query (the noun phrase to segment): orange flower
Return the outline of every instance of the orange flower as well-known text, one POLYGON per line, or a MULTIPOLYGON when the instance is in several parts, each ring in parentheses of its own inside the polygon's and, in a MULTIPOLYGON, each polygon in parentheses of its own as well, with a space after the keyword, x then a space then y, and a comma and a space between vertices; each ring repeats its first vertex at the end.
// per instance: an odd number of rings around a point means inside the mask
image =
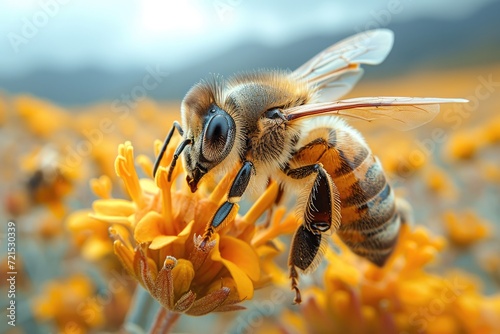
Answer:
POLYGON ((462 331, 468 333, 496 333, 500 331, 500 324, 497 320, 500 315, 500 294, 488 297, 480 295, 476 280, 463 273, 455 272, 442 276, 426 272, 424 268, 436 260, 437 255, 445 246, 444 238, 434 238, 421 226, 411 231, 408 225, 403 225, 398 244, 388 263, 382 269, 354 255, 342 243, 337 242, 341 250, 340 255, 329 251, 326 256, 329 263, 324 275, 325 289, 314 287, 305 291, 305 301, 301 306, 300 313, 284 312, 280 329, 287 332, 296 333, 288 326, 291 324, 305 332, 316 333, 336 332, 342 333, 455 333, 462 331))
POLYGON ((458 132, 453 135, 448 142, 446 151, 448 155, 452 158, 456 160, 468 160, 473 158, 482 144, 479 139, 480 135, 473 131, 461 131, 463 132, 458 132))
POLYGON ((21 166, 22 170, 27 174, 27 180, 25 190, 32 204, 40 204, 48 206, 56 217, 61 218, 65 215, 66 209, 63 200, 71 191, 75 180, 77 176, 74 170, 67 169, 63 170, 62 166, 59 163, 59 153, 57 149, 50 145, 39 148, 30 153, 23 160, 21 166))
POLYGON ((457 193, 454 185, 452 180, 444 170, 438 168, 433 166, 428 169, 425 176, 425 181, 429 190, 433 191, 434 193, 439 194, 446 197, 452 198, 456 197, 457 193))
MULTIPOLYGON (((223 227, 216 232, 208 244, 202 245, 202 235, 218 207, 224 200, 235 173, 226 175, 210 193, 202 187, 193 195, 184 183, 178 191, 175 187, 175 180, 182 172, 181 168, 175 170, 172 183, 167 180, 167 169, 160 167, 154 180, 150 178, 139 179, 135 166, 132 146, 128 141, 119 147, 119 153, 115 163, 116 172, 123 181, 131 200, 109 198, 110 191, 97 186, 99 182, 94 181, 94 187, 106 197, 94 202, 91 219, 111 223, 110 233, 114 243, 114 251, 128 272, 165 308, 174 312, 198 315, 214 312, 237 310, 244 307, 236 304, 253 297, 254 290, 273 278, 270 274, 274 268, 270 262, 280 249, 270 241, 281 233, 293 230, 297 224, 292 215, 280 222, 285 212, 281 209, 276 211, 270 223, 264 228, 257 229, 254 224, 260 216, 272 206, 279 190, 275 183, 271 183, 267 190, 243 216, 237 215, 238 205, 231 211, 223 227)), ((144 156, 138 156, 137 161, 147 175, 152 175, 152 162, 144 156)), ((163 158, 167 161, 172 158, 175 145, 173 143, 163 158)), ((159 149, 161 143, 157 142, 155 148, 159 149)))
POLYGON ((53 321, 57 326, 60 333, 87 333, 92 329, 100 326, 104 323, 103 310, 103 306, 99 304, 96 298, 92 298, 95 292, 95 288, 91 282, 86 276, 76 275, 61 281, 52 281, 45 285, 42 294, 34 300, 33 309, 36 318, 43 321, 53 321))
POLYGON ((23 120, 31 133, 43 138, 48 138, 65 127, 69 124, 72 116, 65 110, 54 105, 47 101, 26 95, 21 95, 13 99, 13 103, 16 111, 23 120))
POLYGON ((466 247, 486 238, 491 235, 490 224, 482 220, 472 211, 467 211, 463 213, 456 213, 449 211, 444 214, 443 218, 450 240, 456 245, 460 247, 466 247))
MULTIPOLYGON (((66 221, 66 225, 72 236, 74 245, 79 249, 83 258, 89 261, 97 261, 113 253, 113 246, 109 239, 108 224, 104 224, 103 222, 93 218, 89 215, 93 212, 91 209, 84 209, 73 212, 69 215, 66 221)), ((103 199, 107 199, 111 198, 111 180, 106 174, 99 178, 90 180, 90 185, 93 192, 99 197, 103 199)))

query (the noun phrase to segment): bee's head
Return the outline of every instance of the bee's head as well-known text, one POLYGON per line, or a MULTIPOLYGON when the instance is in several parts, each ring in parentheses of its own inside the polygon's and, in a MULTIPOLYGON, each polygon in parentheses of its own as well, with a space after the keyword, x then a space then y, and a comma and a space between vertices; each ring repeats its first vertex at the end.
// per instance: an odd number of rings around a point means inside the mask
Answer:
POLYGON ((192 192, 196 191, 199 183, 203 176, 212 170, 223 165, 224 160, 234 151, 233 148, 235 141, 237 128, 233 117, 219 106, 220 104, 214 91, 214 87, 217 83, 210 84, 202 83, 192 88, 185 98, 182 105, 182 119, 185 132, 183 137, 189 142, 184 151, 184 160, 187 173, 186 179, 190 187, 192 192))

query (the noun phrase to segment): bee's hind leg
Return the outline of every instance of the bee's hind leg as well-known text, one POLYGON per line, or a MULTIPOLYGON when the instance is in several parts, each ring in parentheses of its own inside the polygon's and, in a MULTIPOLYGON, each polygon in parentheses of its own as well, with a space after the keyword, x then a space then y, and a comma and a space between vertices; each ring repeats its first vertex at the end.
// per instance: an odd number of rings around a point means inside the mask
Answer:
POLYGON ((293 238, 289 257, 290 277, 292 282, 290 287, 297 293, 293 303, 301 303, 301 297, 298 285, 298 274, 297 269, 303 272, 311 272, 317 267, 324 253, 326 245, 326 239, 324 234, 330 234, 332 230, 336 230, 340 225, 340 197, 337 189, 331 178, 320 163, 292 169, 286 169, 285 172, 289 177, 296 179, 303 179, 315 176, 312 184, 304 189, 303 197, 307 197, 303 214, 303 223, 297 230, 293 238))

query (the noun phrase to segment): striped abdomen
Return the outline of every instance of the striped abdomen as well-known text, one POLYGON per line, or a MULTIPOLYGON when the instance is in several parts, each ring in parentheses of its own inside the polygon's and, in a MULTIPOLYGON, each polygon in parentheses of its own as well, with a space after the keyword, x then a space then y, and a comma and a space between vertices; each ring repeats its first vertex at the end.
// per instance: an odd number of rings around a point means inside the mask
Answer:
POLYGON ((335 121, 331 125, 315 128, 308 132, 304 146, 299 149, 292 159, 297 163, 306 164, 321 162, 326 170, 332 178, 339 192, 341 203, 341 225, 337 232, 342 241, 355 253, 366 258, 377 265, 382 266, 390 255, 397 240, 400 224, 400 217, 396 209, 394 194, 386 179, 384 172, 379 161, 371 152, 359 133, 340 121, 335 121))

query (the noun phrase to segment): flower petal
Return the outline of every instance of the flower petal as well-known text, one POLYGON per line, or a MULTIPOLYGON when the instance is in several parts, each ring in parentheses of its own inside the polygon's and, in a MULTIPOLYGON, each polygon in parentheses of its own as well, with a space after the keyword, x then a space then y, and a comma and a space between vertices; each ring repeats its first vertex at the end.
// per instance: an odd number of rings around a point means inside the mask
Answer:
POLYGON ((85 244, 82 249, 82 257, 89 261, 95 261, 102 258, 106 255, 111 253, 112 249, 112 244, 110 240, 103 240, 95 238, 90 238, 85 244))
POLYGON ((185 312, 192 307, 192 306, 196 299, 196 294, 191 291, 189 291, 182 295, 179 299, 175 304, 173 310, 176 312, 185 312))
POLYGON ((150 245, 150 249, 160 249, 167 246, 171 244, 177 244, 184 245, 190 234, 195 221, 191 221, 190 223, 186 225, 182 231, 176 236, 159 235, 155 237, 150 245))
POLYGON ((174 290, 176 299, 185 294, 189 290, 190 286, 195 274, 192 263, 184 259, 178 259, 177 264, 172 271, 173 280, 174 284, 174 290))
POLYGON ((112 188, 111 180, 108 175, 103 175, 97 179, 91 179, 90 182, 90 186, 94 194, 95 194, 99 197, 104 199, 108 199, 111 198, 111 194, 112 188))
POLYGON ((155 265, 154 261, 147 257, 145 253, 148 250, 141 244, 136 250, 134 258, 134 269, 136 277, 140 278, 140 281, 145 288, 149 291, 154 291, 155 286, 154 285, 157 271, 155 265))
POLYGON ((188 314, 197 316, 202 315, 209 313, 213 311, 222 304, 226 300, 230 293, 230 289, 226 287, 222 287, 222 288, 216 291, 212 292, 197 300, 193 303, 192 307, 188 310, 188 314))
POLYGON ((104 199, 100 200, 94 200, 92 207, 96 214, 112 216, 123 216, 127 217, 135 213, 136 209, 134 203, 127 200, 121 199, 104 199))
POLYGON ((270 208, 270 207, 274 202, 278 195, 279 188, 277 182, 272 181, 269 185, 265 191, 247 212, 243 218, 244 221, 250 224, 254 224, 263 213, 270 208))
POLYGON ((134 254, 133 250, 132 250, 125 246, 121 240, 115 240, 113 245, 114 247, 114 251, 117 256, 121 262, 122 264, 129 273, 130 275, 135 277, 134 267, 133 264, 134 254))
POLYGON ((254 287, 251 279, 250 279, 248 271, 252 269, 257 270, 257 274, 253 273, 249 274, 253 277, 258 279, 260 275, 260 269, 257 261, 257 268, 254 262, 257 255, 249 245, 240 240, 227 236, 225 236, 220 239, 218 245, 220 246, 214 248, 211 254, 211 261, 220 262, 227 268, 235 282, 240 300, 253 298, 254 287), (237 256, 242 256, 245 260, 234 258, 237 256), (222 247, 222 252, 219 251, 219 247, 222 247), (251 262, 253 263, 244 263, 244 261, 251 262), (229 259, 224 258, 224 256, 228 257, 229 259), (235 260, 236 263, 231 261, 231 260, 235 260), (241 250, 237 248, 241 246, 241 250))
POLYGON ((158 212, 150 211, 138 222, 134 231, 134 239, 139 243, 150 242, 158 236, 164 234, 161 230, 161 226, 165 223, 162 216, 158 212))
POLYGON ((164 307, 170 310, 173 310, 174 304, 174 289, 172 271, 175 267, 178 261, 173 257, 168 256, 165 260, 162 269, 158 273, 155 283, 155 289, 152 291, 150 291, 153 297, 157 299, 164 307))
POLYGON ((133 249, 132 241, 130 236, 130 232, 128 228, 121 224, 114 224, 108 228, 109 237, 113 240, 121 240, 125 246, 130 247, 128 248, 133 249))
POLYGON ((95 219, 90 216, 91 211, 87 210, 81 210, 72 213, 68 216, 66 225, 71 232, 77 232, 87 230, 95 231, 104 228, 105 231, 108 225, 99 220, 95 219))
POLYGON ((143 207, 143 199, 142 190, 140 186, 138 176, 135 167, 134 162, 133 151, 133 147, 130 142, 126 141, 124 144, 120 144, 118 148, 119 154, 115 161, 115 170, 117 175, 124 181, 127 191, 133 200, 139 207, 143 207))
POLYGON ((223 258, 234 263, 248 275, 253 281, 259 280, 260 274, 259 257, 255 250, 248 243, 230 236, 221 236, 219 250, 222 257, 223 258))
POLYGON ((122 224, 128 226, 132 226, 131 219, 131 217, 121 217, 104 215, 96 214, 89 214, 89 217, 108 223, 115 224, 122 224))

